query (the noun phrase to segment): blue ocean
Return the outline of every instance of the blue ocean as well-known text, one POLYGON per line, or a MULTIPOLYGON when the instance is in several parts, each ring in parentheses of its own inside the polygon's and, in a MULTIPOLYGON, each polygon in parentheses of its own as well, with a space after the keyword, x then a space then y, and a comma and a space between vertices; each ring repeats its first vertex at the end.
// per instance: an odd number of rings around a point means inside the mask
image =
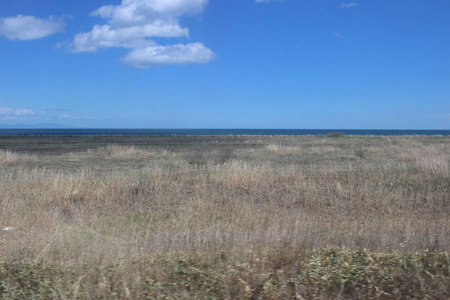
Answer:
POLYGON ((316 135, 320 134, 325 135, 332 132, 341 132, 346 135, 366 135, 387 136, 410 135, 442 135, 446 136, 450 135, 450 130, 381 130, 335 129, 74 129, 0 129, 0 136, 22 135, 43 135, 47 136, 68 135, 146 135, 152 136, 153 135, 161 136, 172 135, 260 135, 316 135))

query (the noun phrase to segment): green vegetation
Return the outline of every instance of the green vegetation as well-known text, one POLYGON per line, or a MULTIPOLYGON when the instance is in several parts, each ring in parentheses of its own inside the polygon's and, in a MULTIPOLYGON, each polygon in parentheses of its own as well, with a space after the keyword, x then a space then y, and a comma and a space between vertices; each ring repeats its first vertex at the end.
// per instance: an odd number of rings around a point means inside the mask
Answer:
POLYGON ((292 299, 427 299, 448 299, 450 294, 449 256, 450 242, 450 138, 441 136, 377 137, 349 137, 334 139, 325 137, 241 136, 215 137, 0 137, 0 228, 10 228, 0 231, 0 298, 5 299, 292 299))
POLYGON ((278 254, 250 251, 238 257, 227 258, 225 253, 216 254, 168 255, 116 261, 105 266, 95 262, 78 265, 22 261, 2 262, 0 268, 0 295, 2 299, 60 299, 64 298, 83 299, 141 299, 145 298, 158 299, 331 299, 341 298, 362 299, 446 299, 450 294, 449 257, 447 252, 425 251, 412 254, 395 252, 373 253, 366 250, 347 250, 340 247, 310 252, 300 256, 294 256, 295 252, 278 254))
POLYGON ((341 132, 331 132, 326 135, 328 137, 334 137, 332 138, 340 137, 344 137, 345 135, 341 132))

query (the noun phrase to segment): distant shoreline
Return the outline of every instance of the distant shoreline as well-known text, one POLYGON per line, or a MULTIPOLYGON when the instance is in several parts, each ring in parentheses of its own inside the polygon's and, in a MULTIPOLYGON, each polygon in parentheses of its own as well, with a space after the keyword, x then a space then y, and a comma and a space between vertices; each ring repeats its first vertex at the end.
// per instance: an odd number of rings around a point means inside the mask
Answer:
POLYGON ((96 136, 186 136, 277 136, 308 136, 325 135, 339 132, 347 136, 391 136, 414 135, 424 135, 428 136, 435 135, 441 135, 446 136, 450 135, 450 130, 389 130, 377 129, 373 130, 363 129, 364 130, 356 129, 74 129, 0 129, 0 136, 85 136, 89 135, 96 136))

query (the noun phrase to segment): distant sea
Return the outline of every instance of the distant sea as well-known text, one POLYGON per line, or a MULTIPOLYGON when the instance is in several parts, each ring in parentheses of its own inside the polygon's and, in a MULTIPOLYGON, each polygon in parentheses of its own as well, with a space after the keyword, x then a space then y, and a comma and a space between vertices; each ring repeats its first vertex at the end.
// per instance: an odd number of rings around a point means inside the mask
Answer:
POLYGON ((82 135, 148 135, 152 136, 187 135, 316 135, 320 134, 325 135, 331 132, 341 132, 346 135, 374 135, 378 136, 385 135, 389 136, 404 135, 442 135, 446 136, 450 135, 450 130, 356 130, 351 130, 347 129, 343 130, 337 129, 74 129, 0 129, 0 136, 22 135, 43 135, 47 136, 82 135))

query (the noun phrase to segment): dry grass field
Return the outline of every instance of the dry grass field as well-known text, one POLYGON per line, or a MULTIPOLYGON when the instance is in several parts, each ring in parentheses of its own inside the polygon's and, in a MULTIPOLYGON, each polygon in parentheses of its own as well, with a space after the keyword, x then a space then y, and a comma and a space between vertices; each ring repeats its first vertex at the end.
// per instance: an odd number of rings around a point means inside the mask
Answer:
POLYGON ((3 298, 104 299, 150 298, 159 299, 322 299, 336 298, 365 299, 423 298, 444 299, 450 296, 449 266, 450 234, 450 136, 352 137, 283 136, 167 137, 123 136, 57 137, 33 136, 29 137, 0 137, 0 222, 1 236, 0 294, 3 298))

